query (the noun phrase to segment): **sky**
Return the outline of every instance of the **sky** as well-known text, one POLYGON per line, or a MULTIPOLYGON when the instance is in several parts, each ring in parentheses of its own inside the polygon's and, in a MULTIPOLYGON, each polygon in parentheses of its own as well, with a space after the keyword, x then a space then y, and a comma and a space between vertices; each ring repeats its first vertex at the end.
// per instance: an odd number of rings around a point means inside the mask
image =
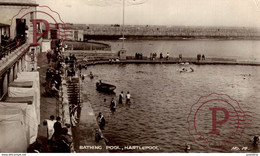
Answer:
MULTIPOLYGON (((239 27, 255 27, 260 28, 260 0, 125 0, 125 24, 138 25, 158 25, 181 26, 216 26, 239 27)), ((122 0, 37 0, 37 3, 41 6, 48 6, 59 13, 64 22, 83 24, 122 24, 123 9, 122 0)))

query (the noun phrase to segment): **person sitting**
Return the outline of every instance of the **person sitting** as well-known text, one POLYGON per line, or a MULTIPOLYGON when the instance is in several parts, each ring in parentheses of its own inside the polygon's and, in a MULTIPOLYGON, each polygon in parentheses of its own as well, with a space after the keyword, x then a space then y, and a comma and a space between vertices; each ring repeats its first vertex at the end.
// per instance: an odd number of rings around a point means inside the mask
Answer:
POLYGON ((70 153, 71 151, 72 138, 68 133, 68 129, 65 127, 61 129, 61 133, 58 137, 56 143, 56 149, 55 147, 54 152, 59 153, 70 153))
POLYGON ((42 145, 42 141, 41 141, 38 139, 36 139, 36 141, 28 147, 27 152, 30 153, 40 153, 41 151, 42 145))
POLYGON ((59 92, 60 91, 56 88, 55 83, 52 83, 52 85, 50 89, 51 89, 50 92, 52 96, 57 96, 59 92))

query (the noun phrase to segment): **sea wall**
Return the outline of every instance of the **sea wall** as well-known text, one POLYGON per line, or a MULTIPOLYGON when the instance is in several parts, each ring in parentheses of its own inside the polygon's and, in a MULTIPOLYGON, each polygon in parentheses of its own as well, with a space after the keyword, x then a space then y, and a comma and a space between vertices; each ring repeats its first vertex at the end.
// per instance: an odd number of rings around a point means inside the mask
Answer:
MULTIPOLYGON (((183 38, 181 37, 188 38, 229 38, 227 39, 237 38, 244 39, 242 38, 251 39, 255 39, 260 38, 260 33, 259 29, 254 28, 238 27, 200 27, 178 26, 171 26, 149 25, 124 25, 124 34, 126 38, 136 37, 141 38, 148 38, 146 37, 155 38, 173 38, 178 37, 183 38)), ((108 39, 109 35, 111 38, 115 37, 115 39, 122 36, 122 25, 108 25, 96 24, 90 25, 78 24, 74 24, 73 27, 78 30, 84 30, 85 39, 91 39, 104 38, 108 39)))
POLYGON ((82 81, 80 80, 79 79, 80 87, 81 106, 80 113, 79 122, 77 128, 76 126, 76 131, 74 128, 74 135, 76 139, 75 141, 76 143, 75 149, 77 153, 104 153, 108 152, 106 149, 106 144, 104 140, 105 139, 102 139, 98 141, 95 139, 95 135, 98 129, 100 135, 103 136, 101 132, 97 123, 95 112, 93 111, 92 106, 87 97, 86 92, 87 87, 82 86, 84 85, 82 81))

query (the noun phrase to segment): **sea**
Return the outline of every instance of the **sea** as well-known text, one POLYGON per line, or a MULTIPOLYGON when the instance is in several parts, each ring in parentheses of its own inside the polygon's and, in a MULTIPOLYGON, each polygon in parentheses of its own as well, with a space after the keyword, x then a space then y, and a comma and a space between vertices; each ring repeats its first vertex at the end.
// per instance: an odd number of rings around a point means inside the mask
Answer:
MULTIPOLYGON (((258 146, 252 146, 252 140, 255 135, 259 134, 260 126, 260 67, 256 66, 224 65, 202 65, 158 64, 109 64, 90 66, 81 72, 87 76, 91 71, 95 76, 94 79, 85 78, 83 82, 84 88, 87 92, 87 97, 91 103, 96 116, 102 111, 106 121, 106 125, 102 133, 109 141, 107 145, 112 146, 118 146, 118 149, 111 150, 108 152, 145 153, 163 152, 162 153, 207 152, 225 152, 229 153, 236 152, 260 152, 258 146), (194 105, 203 97, 211 95, 211 93, 232 101, 230 105, 238 105, 241 111, 247 112, 248 121, 247 125, 242 128, 241 136, 234 143, 218 147, 214 147, 214 149, 202 146, 189 131, 190 126, 188 121, 190 113, 194 105), (99 80, 116 86, 114 93, 109 94, 96 91, 96 84, 99 80), (122 90, 126 96, 126 92, 130 92, 131 96, 131 103, 126 105, 124 96, 123 104, 118 104, 119 95, 122 90), (117 102, 117 108, 113 114, 110 110, 110 102, 113 97, 117 102), (183 68, 193 68, 195 72, 179 72, 183 68), (188 144, 191 148, 185 151, 188 144)), ((260 61, 260 41, 252 40, 190 40, 184 41, 156 40, 137 40, 135 41, 126 41, 125 46, 128 54, 142 53, 145 56, 155 52, 164 54, 164 56, 168 51, 171 57, 178 57, 179 54, 189 57, 196 57, 197 53, 203 54, 207 57, 229 58, 233 58, 245 61, 260 61)), ((208 114, 198 110, 198 118, 201 120, 196 121, 199 129, 210 132, 213 124, 213 111, 208 110, 208 114)), ((230 127, 226 127, 221 123, 226 115, 224 111, 217 111, 217 125, 216 129, 221 133, 215 138, 221 138, 222 134, 227 134, 231 131, 230 127)), ((121 48, 121 42, 117 41, 102 41, 110 44, 115 51, 121 48)), ((231 107, 222 103, 221 107, 231 107)), ((214 108, 218 107, 216 102, 214 108)), ((210 137, 210 133, 206 136, 210 137)))

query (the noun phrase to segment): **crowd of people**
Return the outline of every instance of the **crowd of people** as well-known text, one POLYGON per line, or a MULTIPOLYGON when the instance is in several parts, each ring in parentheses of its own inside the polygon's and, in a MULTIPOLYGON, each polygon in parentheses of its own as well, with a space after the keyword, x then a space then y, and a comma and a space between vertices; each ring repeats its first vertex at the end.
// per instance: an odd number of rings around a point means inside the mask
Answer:
POLYGON ((197 54, 197 61, 204 60, 205 60, 205 55, 204 54, 200 55, 202 54, 197 54))
POLYGON ((136 53, 135 55, 135 59, 143 59, 143 54, 141 53, 136 53))
POLYGON ((61 119, 58 115, 56 118, 56 120, 54 120, 54 115, 51 115, 50 118, 43 121, 43 125, 47 126, 47 137, 48 141, 47 142, 49 150, 50 151, 56 153, 69 153, 71 152, 72 138, 71 134, 68 133, 68 128, 70 128, 70 126, 68 125, 63 127, 61 123, 61 119))
MULTIPOLYGON (((103 112, 99 112, 98 116, 97 117, 97 121, 100 129, 103 130, 104 130, 104 127, 106 123, 105 119, 102 113, 103 112)), ((110 104, 110 110, 112 114, 115 112, 117 107, 117 103, 115 99, 113 98, 112 97, 110 104)), ((129 104, 132 102, 130 101, 131 95, 129 91, 127 91, 127 93, 125 97, 125 102, 126 100, 125 104, 129 104)), ((120 94, 119 93, 119 98, 118 102, 119 104, 123 104, 124 94, 124 93, 122 90, 120 94)), ((104 102, 106 102, 106 99, 104 99, 104 102)))
POLYGON ((156 60, 157 56, 157 53, 150 53, 150 59, 152 60, 156 60))
MULTIPOLYGON (((51 67, 47 69, 46 73, 46 77, 45 79, 46 81, 45 86, 45 90, 46 96, 57 96, 60 89, 61 84, 62 80, 62 77, 64 77, 65 71, 64 61, 63 57, 60 52, 56 52, 56 53, 50 55, 53 55, 49 58, 48 58, 48 62, 52 61, 52 63, 53 63, 51 67)), ((48 53, 47 56, 48 57, 48 53)))
MULTIPOLYGON (((47 69, 46 74, 45 90, 46 96, 50 97, 54 97, 58 98, 61 92, 61 87, 63 78, 68 77, 68 79, 66 79, 70 84, 72 81, 72 77, 75 76, 76 72, 76 63, 77 59, 74 55, 70 54, 70 55, 65 57, 61 53, 61 46, 60 48, 61 43, 57 41, 57 48, 51 52, 47 53, 48 64, 51 66, 47 69)), ((70 146, 72 142, 71 134, 68 134, 68 130, 71 126, 69 125, 75 126, 78 122, 78 109, 81 105, 77 103, 70 103, 69 106, 70 112, 71 124, 67 125, 65 125, 65 127, 62 126, 60 117, 57 117, 55 121, 53 114, 48 120, 44 121, 44 124, 47 125, 48 133, 48 145, 50 148, 52 152, 63 153, 71 152, 70 150, 70 146)))

